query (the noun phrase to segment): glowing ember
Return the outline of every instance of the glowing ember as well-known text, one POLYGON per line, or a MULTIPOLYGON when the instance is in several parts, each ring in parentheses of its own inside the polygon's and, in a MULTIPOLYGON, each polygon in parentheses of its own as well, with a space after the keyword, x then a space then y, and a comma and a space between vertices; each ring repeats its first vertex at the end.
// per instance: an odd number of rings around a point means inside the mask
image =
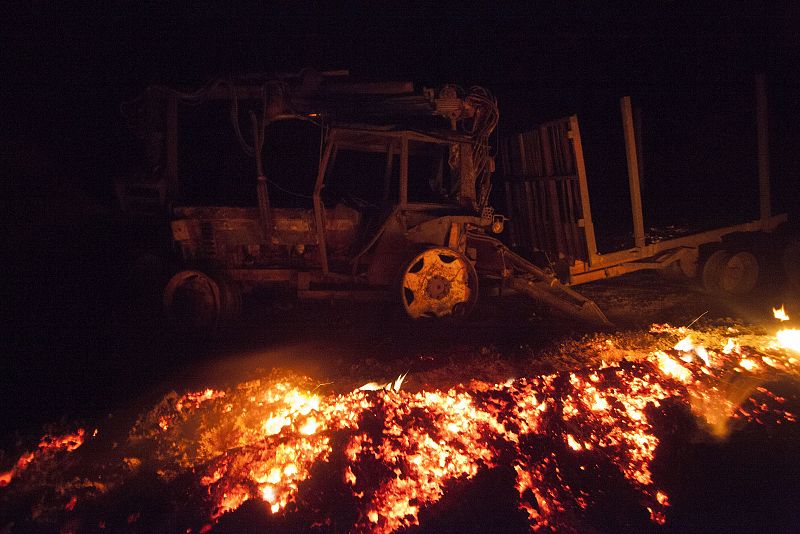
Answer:
POLYGON ((687 336, 677 343, 674 347, 674 349, 679 351, 686 352, 692 351, 694 349, 694 345, 692 342, 691 335, 687 335, 687 336))
POLYGON ((722 352, 727 355, 731 354, 739 348, 738 344, 735 342, 733 338, 728 338, 728 340, 726 344, 723 348, 722 352))
POLYGON ((219 398, 224 397, 225 393, 220 391, 215 391, 209 388, 199 392, 185 394, 181 399, 176 402, 175 409, 180 412, 187 408, 198 408, 203 403, 207 401, 219 398))
MULTIPOLYGON (((224 397, 226 403, 209 401, 172 420, 173 425, 164 430, 159 422, 166 416, 159 408, 152 413, 153 431, 139 426, 138 433, 155 436, 162 433, 160 457, 173 457, 186 467, 205 465, 201 483, 208 487, 213 503, 212 520, 234 510, 252 498, 263 500, 274 515, 303 505, 302 482, 310 478, 313 466, 321 462, 344 462, 340 479, 350 488, 361 509, 353 529, 386 532, 418 525, 420 511, 442 499, 449 483, 473 478, 482 470, 495 467, 502 456, 511 463, 516 473, 521 507, 538 527, 560 524, 573 505, 583 510, 592 505, 589 497, 566 486, 550 487, 559 477, 560 456, 534 444, 544 436, 575 454, 591 454, 586 460, 604 458, 639 490, 658 522, 663 516, 665 494, 654 487, 649 467, 659 442, 653 434, 647 410, 680 393, 682 386, 670 376, 656 382, 659 371, 652 363, 605 366, 599 369, 492 384, 475 383, 469 390, 462 386, 446 391, 360 391, 323 397, 305 393, 291 381, 277 380, 229 392, 224 397), (185 441, 180 439, 196 418, 203 420, 206 431, 185 441), (331 443, 334 434, 343 446, 336 450, 331 443), (390 475, 375 483, 375 471, 390 475)), ((680 377, 691 372, 681 366, 670 369, 680 377)))
POLYGON ((358 390, 367 391, 376 391, 383 390, 392 391, 396 392, 400 390, 401 386, 407 375, 407 373, 400 375, 393 381, 387 382, 389 383, 380 384, 376 382, 369 382, 361 386, 358 390))
POLYGON ((571 434, 567 434, 567 443, 569 447, 576 451, 579 451, 583 449, 582 445, 576 441, 572 435, 571 434))
POLYGON ((658 351, 654 354, 656 355, 659 367, 663 373, 676 379, 682 382, 687 382, 692 378, 692 374, 687 368, 683 366, 674 359, 662 351, 658 351))
MULTIPOLYGON (((709 355, 706 349, 701 345, 695 345, 692 340, 691 335, 688 335, 677 343, 674 347, 675 350, 685 353, 678 357, 684 362, 689 363, 693 361, 695 357, 700 358, 706 366, 710 365, 709 355)), ((670 365, 667 362, 666 365, 670 365)))
POLYGON ((0 487, 6 486, 11 483, 13 479, 28 468, 31 463, 38 459, 49 456, 60 451, 71 452, 80 447, 84 441, 85 430, 80 428, 74 433, 70 433, 56 436, 46 435, 40 441, 36 451, 23 453, 11 469, 5 472, 0 472, 0 487))
POLYGON ((759 368, 758 364, 755 360, 746 358, 741 358, 739 365, 743 368, 749 371, 753 371, 759 368))
MULTIPOLYGON (((602 471, 623 482, 643 516, 659 526, 668 521, 669 498, 651 467, 662 439, 657 422, 677 407, 691 409, 714 435, 725 436, 733 421, 795 423, 797 418, 784 398, 765 387, 775 375, 800 375, 800 363, 780 350, 790 347, 792 332, 800 342, 800 331, 785 330, 756 349, 723 335, 702 346, 703 333, 658 324, 650 331, 684 337, 673 349, 645 351, 637 361, 612 362, 577 370, 491 383, 476 381, 444 390, 400 391, 405 374, 386 384, 369 384, 350 392, 324 394, 309 379, 278 373, 222 391, 208 389, 179 396, 173 392, 137 422, 120 451, 124 473, 133 473, 150 463, 158 466, 155 472, 163 481, 188 480, 200 488, 205 512, 192 531, 207 531, 246 503, 262 506, 264 515, 326 530, 390 532, 419 525, 452 489, 489 472, 506 472, 521 521, 527 519, 534 530, 574 529, 574 520, 597 512, 600 495, 593 494, 587 481, 602 471), (332 506, 350 507, 352 513, 336 520, 331 519, 332 506)), ((75 451, 83 442, 83 429, 74 434, 43 438, 37 451, 21 455, 9 472, 0 474, 0 486, 5 486, 47 451, 75 451)), ((59 513, 77 513, 92 496, 66 486, 57 491, 61 498, 59 513)), ((107 487, 96 481, 73 483, 101 494, 107 487)), ((97 480, 122 480, 101 472, 97 480)))

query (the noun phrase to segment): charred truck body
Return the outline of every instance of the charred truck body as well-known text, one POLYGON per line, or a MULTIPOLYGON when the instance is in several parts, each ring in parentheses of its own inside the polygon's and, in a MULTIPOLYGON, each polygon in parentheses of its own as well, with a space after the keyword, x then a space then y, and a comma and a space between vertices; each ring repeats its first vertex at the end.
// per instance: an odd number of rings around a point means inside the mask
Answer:
POLYGON ((124 110, 146 145, 149 161, 143 179, 118 181, 117 190, 124 211, 168 216, 174 250, 183 264, 170 276, 162 295, 165 314, 178 327, 196 331, 210 331, 236 318, 244 294, 256 287, 279 284, 293 288, 301 298, 383 298, 399 303, 411 319, 466 315, 476 303, 481 284, 513 288, 571 316, 603 324, 608 321, 596 305, 560 283, 550 270, 541 268, 512 252, 491 234, 502 232, 505 219, 488 205, 494 163, 488 142, 499 118, 494 98, 481 87, 463 91, 455 86, 417 90, 409 83, 353 83, 345 73, 306 72, 296 75, 220 80, 192 94, 154 86, 124 110), (215 156, 215 150, 223 143, 236 144, 250 156, 247 167, 233 165, 228 156, 215 156), (226 121, 224 130, 202 121, 214 113, 226 121), (223 203, 213 186, 223 184, 233 195, 223 203), (204 161, 216 169, 204 176, 193 175, 204 161), (292 140, 317 139, 300 151, 292 140), (191 115, 201 115, 200 122, 191 123, 191 115), (201 147, 186 148, 198 140, 201 147))

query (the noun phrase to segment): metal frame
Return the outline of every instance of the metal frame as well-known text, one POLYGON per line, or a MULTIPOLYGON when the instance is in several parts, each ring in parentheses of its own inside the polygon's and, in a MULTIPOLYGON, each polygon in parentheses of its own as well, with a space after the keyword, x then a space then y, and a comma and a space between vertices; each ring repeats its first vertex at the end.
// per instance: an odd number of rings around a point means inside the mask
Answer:
POLYGON ((595 231, 592 216, 588 188, 588 184, 583 153, 581 136, 577 116, 573 115, 569 117, 570 127, 569 136, 572 141, 576 162, 576 168, 578 177, 582 211, 582 219, 579 220, 579 226, 583 226, 589 264, 595 263, 598 255, 596 242, 595 231))
MULTIPOLYGON (((386 162, 384 172, 384 196, 387 200, 391 185, 391 176, 394 156, 399 156, 398 199, 376 233, 367 244, 354 258, 354 263, 365 254, 377 241, 391 220, 404 213, 448 209, 458 209, 458 205, 449 203, 417 202, 408 200, 409 142, 414 141, 444 145, 459 143, 462 151, 462 172, 471 173, 471 154, 468 143, 458 140, 449 141, 412 131, 388 131, 363 129, 364 132, 387 139, 388 143, 381 145, 386 155, 386 162)), ((322 157, 318 170, 312 198, 317 240, 319 245, 320 265, 324 277, 332 275, 330 270, 325 231, 325 209, 321 196, 329 169, 333 164, 338 149, 350 147, 345 133, 362 130, 333 126, 326 138, 322 157)), ((461 196, 474 189, 474 181, 462 179, 461 186, 461 196)), ((405 224, 405 217, 399 217, 401 224, 405 224)), ((478 217, 468 218, 478 221, 478 217)))
POLYGON ((639 171, 638 154, 636 143, 630 97, 625 95, 620 102, 626 148, 626 154, 631 204, 634 235, 634 240, 636 248, 643 248, 645 245, 645 240, 639 171))
POLYGON ((508 179, 505 183, 508 214, 513 222, 509 225, 512 245, 523 245, 550 254, 551 260, 571 262, 575 260, 587 261, 587 250, 593 250, 593 232, 590 211, 587 207, 586 187, 581 188, 579 181, 586 178, 580 148, 577 152, 570 144, 580 145, 580 137, 575 116, 542 124, 528 132, 517 134, 505 142, 506 150, 500 150, 501 164, 508 179), (588 244, 583 229, 589 230, 590 238, 588 244))

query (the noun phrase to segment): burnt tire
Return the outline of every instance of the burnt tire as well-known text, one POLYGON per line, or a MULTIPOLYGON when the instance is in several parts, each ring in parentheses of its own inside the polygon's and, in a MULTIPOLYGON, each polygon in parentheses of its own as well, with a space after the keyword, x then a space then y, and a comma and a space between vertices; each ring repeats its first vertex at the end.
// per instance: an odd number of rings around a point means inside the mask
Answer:
POLYGON ((195 337, 205 337, 213 335, 222 328, 231 324, 241 314, 241 292, 236 284, 220 276, 214 276, 198 270, 182 270, 171 277, 163 291, 163 310, 170 327, 179 332, 195 337))

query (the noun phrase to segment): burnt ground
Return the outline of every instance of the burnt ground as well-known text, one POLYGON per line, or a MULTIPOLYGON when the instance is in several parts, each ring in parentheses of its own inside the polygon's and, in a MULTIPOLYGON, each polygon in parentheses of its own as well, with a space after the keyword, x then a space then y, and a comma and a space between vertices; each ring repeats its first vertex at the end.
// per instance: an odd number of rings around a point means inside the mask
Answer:
MULTIPOLYGON (((409 372, 404 388, 446 387, 475 380, 497 381, 555 370, 580 368, 604 358, 624 358, 627 353, 653 346, 654 338, 647 330, 653 322, 700 327, 731 326, 743 333, 774 328, 769 308, 784 301, 789 309, 798 309, 798 295, 778 286, 765 286, 752 297, 734 302, 710 296, 690 284, 645 272, 582 286, 577 289, 597 302, 615 324, 615 328, 602 331, 573 323, 514 295, 485 298, 470 319, 437 323, 407 322, 396 308, 385 303, 325 302, 297 302, 280 295, 260 295, 249 303, 240 322, 218 336, 201 341, 177 339, 163 329, 160 318, 125 300, 126 293, 119 291, 113 306, 100 306, 101 313, 53 324, 52 330, 24 331, 7 354, 3 399, 3 466, 13 461, 13 451, 36 440, 44 429, 77 423, 125 432, 137 415, 152 407, 167 392, 209 387, 225 388, 247 379, 259 369, 286 368, 307 376, 342 392, 371 380, 389 380, 401 373, 409 372), (606 350, 588 350, 600 343, 606 350)), ((683 431, 674 434, 653 465, 655 478, 669 492, 672 503, 668 525, 658 531, 797 531, 800 515, 794 506, 800 487, 800 433, 796 427, 769 428, 746 426, 723 442, 700 439, 687 422, 683 431)), ((625 525, 611 521, 608 530, 625 530, 625 525)), ((795 384, 780 384, 777 388, 797 392, 795 384)))

